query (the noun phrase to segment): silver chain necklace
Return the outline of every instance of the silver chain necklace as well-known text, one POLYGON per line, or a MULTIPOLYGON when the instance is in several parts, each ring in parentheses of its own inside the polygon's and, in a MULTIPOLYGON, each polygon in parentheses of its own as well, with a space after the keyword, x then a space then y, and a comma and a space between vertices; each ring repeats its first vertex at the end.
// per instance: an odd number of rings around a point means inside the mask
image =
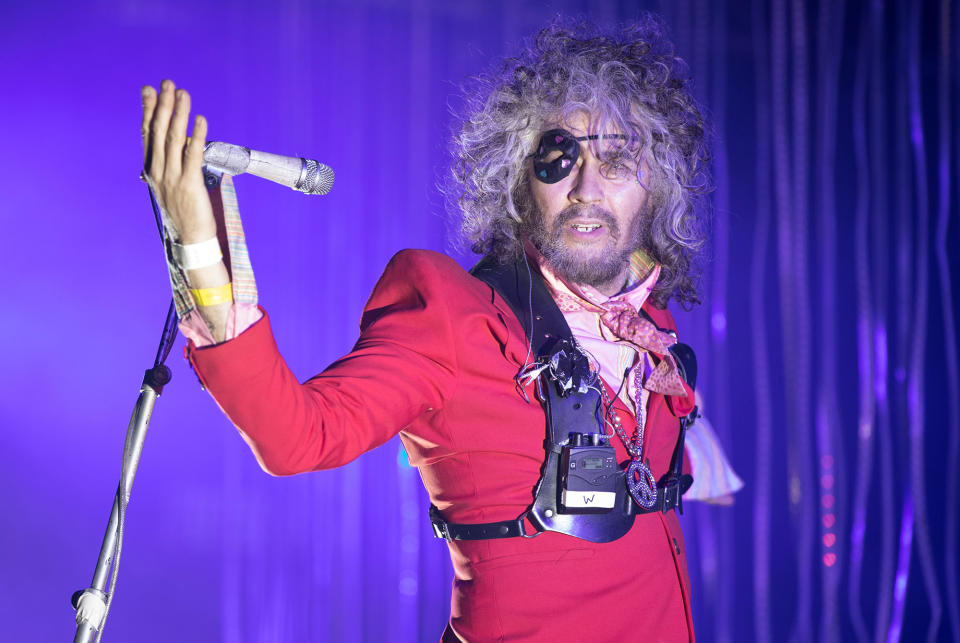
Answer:
MULTIPOLYGON (((638 409, 636 416, 637 420, 635 433, 632 439, 627 436, 618 413, 601 380, 598 384, 602 402, 605 406, 604 419, 609 418, 609 422, 620 439, 631 458, 631 462, 626 473, 628 489, 636 502, 645 509, 651 509, 656 503, 656 483, 648 463, 641 460, 643 449, 645 423, 645 414, 642 409, 638 409)), ((636 391, 641 388, 639 379, 641 370, 638 365, 634 367, 634 385, 636 391)))

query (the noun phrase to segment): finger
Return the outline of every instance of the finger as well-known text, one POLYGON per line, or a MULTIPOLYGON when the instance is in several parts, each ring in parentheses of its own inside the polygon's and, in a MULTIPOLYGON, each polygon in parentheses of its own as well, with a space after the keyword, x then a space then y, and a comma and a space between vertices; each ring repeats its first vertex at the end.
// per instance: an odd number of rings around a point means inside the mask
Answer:
POLYGON ((151 152, 149 174, 156 180, 161 179, 164 173, 165 153, 165 141, 173 106, 173 93, 175 88, 173 82, 165 79, 161 84, 161 89, 150 127, 150 141, 151 152))
POLYGON ((207 122, 203 116, 196 115, 192 135, 189 140, 184 152, 183 173, 188 175, 192 173, 199 173, 203 162, 203 153, 206 142, 207 128, 207 122))
POLYGON ((177 89, 175 95, 175 107, 166 138, 166 148, 165 155, 166 159, 165 176, 175 178, 180 176, 182 160, 186 135, 186 126, 190 108, 190 96, 184 89, 177 89))
POLYGON ((147 167, 147 162, 150 156, 150 139, 149 137, 150 125, 157 102, 156 90, 150 85, 142 87, 141 92, 143 111, 141 127, 141 132, 143 141, 144 155, 144 167, 147 167))

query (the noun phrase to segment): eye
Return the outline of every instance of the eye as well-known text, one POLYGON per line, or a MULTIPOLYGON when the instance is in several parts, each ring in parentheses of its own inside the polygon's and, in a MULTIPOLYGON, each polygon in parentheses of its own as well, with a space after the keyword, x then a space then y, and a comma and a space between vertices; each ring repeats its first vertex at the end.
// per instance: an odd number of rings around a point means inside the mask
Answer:
POLYGON ((606 178, 614 180, 622 180, 633 176, 635 172, 635 167, 633 159, 624 155, 612 155, 602 160, 600 171, 602 175, 606 178))

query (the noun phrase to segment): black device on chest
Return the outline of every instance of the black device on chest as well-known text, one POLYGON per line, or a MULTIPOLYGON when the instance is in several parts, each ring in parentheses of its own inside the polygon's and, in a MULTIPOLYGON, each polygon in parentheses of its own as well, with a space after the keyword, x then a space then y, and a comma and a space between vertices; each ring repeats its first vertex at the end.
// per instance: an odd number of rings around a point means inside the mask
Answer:
POLYGON ((565 513, 601 513, 610 511, 616 506, 617 486, 623 484, 614 449, 605 435, 597 433, 572 433, 568 444, 562 447, 560 463, 560 509, 565 513))

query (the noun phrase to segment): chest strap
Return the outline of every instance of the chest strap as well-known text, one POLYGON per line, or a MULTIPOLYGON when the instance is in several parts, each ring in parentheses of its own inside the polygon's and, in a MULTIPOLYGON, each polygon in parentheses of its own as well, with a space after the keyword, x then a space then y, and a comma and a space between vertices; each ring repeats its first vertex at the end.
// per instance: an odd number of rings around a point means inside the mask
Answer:
MULTIPOLYGON (((597 390, 559 392, 544 373, 538 383, 546 418, 545 460, 541 477, 534 490, 534 503, 516 519, 491 523, 459 524, 446 521, 437 507, 430 505, 430 518, 436 537, 448 540, 474 540, 515 537, 533 537, 544 531, 556 531, 594 542, 609 542, 627 534, 638 514, 668 511, 675 508, 682 512, 682 495, 692 483, 692 476, 682 473, 684 432, 696 415, 695 411, 683 419, 669 470, 657 483, 656 501, 649 510, 638 506, 628 493, 624 471, 618 472, 624 484, 618 484, 615 505, 609 512, 594 514, 573 514, 561 512, 559 508, 558 471, 561 445, 567 442, 569 434, 575 432, 604 432, 602 401, 597 390), (527 520, 535 528, 533 533, 527 533, 527 520)), ((486 256, 471 270, 471 274, 491 286, 508 304, 520 322, 536 357, 548 356, 560 341, 573 343, 573 334, 539 274, 533 273, 524 259, 508 264, 501 264, 486 256)), ((694 353, 686 345, 675 344, 678 350, 671 349, 679 363, 682 376, 695 375, 696 370, 694 353)), ((695 382, 687 380, 692 389, 695 382)))
MULTIPOLYGON (((528 531, 525 519, 529 516, 527 511, 516 519, 487 523, 451 523, 445 520, 436 506, 431 504, 429 511, 430 520, 435 537, 449 541, 462 540, 479 540, 518 537, 532 538, 539 534, 538 530, 528 531)), ((685 485, 672 485, 668 487, 657 487, 656 503, 648 510, 632 502, 626 505, 626 510, 635 515, 660 512, 665 513, 676 507, 682 514, 681 503, 682 495, 693 481, 689 474, 683 474, 691 480, 685 485)), ((582 513, 579 518, 590 515, 582 513)))

